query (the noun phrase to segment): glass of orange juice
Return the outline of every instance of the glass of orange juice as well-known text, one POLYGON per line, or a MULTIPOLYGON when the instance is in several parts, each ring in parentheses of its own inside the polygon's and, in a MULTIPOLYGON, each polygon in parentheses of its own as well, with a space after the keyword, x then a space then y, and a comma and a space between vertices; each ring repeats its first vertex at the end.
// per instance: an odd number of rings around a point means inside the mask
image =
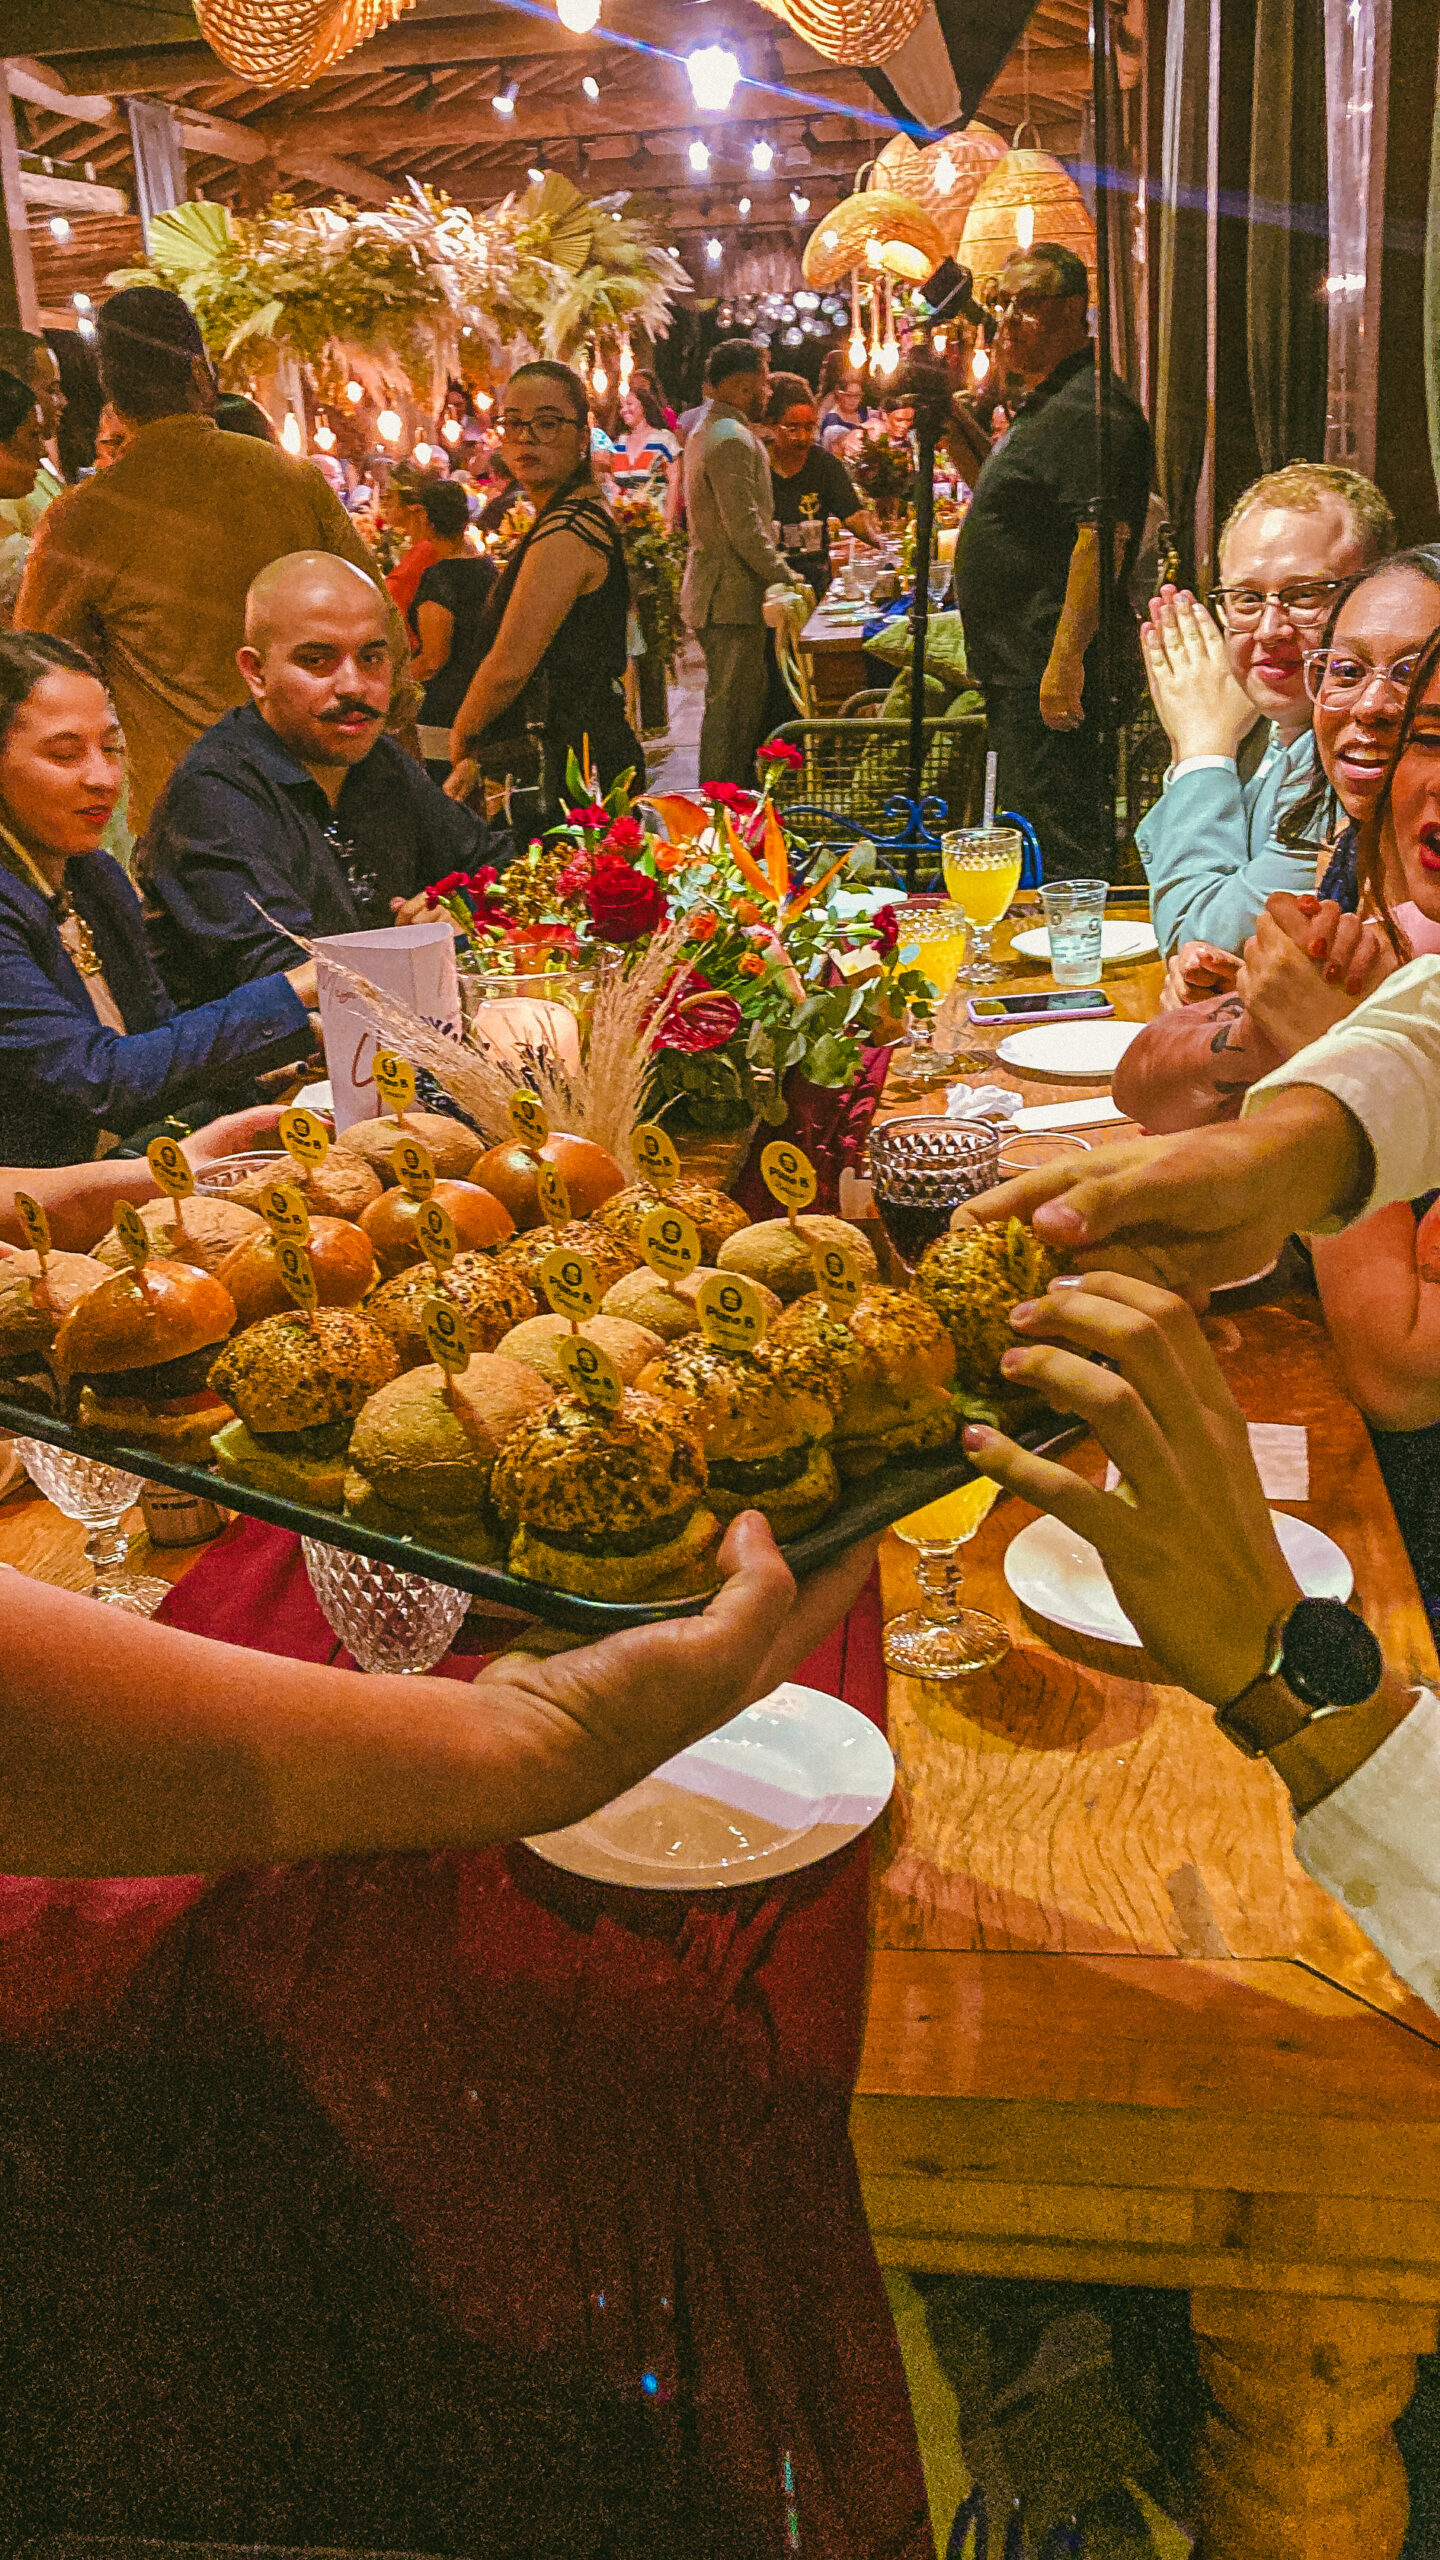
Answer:
POLYGON ((994 826, 950 831, 942 837, 942 865, 947 893, 968 922, 969 936, 966 964, 956 975, 960 984, 972 987, 996 982, 1008 973, 991 956, 992 933, 1007 911, 1019 884, 1023 846, 1018 829, 994 826))
MULTIPOLYGON (((897 957, 903 966, 920 971, 934 990, 937 1006, 952 987, 966 952, 968 933, 966 918, 957 908, 941 901, 917 899, 897 904, 897 957)), ((895 1054, 900 1080, 914 1092, 945 1081, 950 1069, 950 1056, 935 1047, 932 1022, 911 1012, 906 1040, 895 1054)))

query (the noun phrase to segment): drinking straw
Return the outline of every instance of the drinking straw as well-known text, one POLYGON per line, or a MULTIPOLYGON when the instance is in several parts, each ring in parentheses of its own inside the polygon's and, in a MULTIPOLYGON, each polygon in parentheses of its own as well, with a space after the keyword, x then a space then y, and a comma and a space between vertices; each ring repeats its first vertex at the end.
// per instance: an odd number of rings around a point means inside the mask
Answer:
POLYGON ((997 793, 998 752, 993 750, 987 752, 983 817, 983 827, 988 830, 993 826, 997 793))

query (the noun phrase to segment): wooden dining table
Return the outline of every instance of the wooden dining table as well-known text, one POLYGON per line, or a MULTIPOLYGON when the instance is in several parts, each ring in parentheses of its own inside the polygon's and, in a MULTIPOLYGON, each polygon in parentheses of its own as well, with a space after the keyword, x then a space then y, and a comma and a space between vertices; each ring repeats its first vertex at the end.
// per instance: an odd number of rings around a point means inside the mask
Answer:
MULTIPOLYGON (((1091 1643, 1026 1615, 1003 1578, 1004 1550, 1035 1513, 1006 1497, 965 1550, 967 1596, 1005 1621, 1014 1649, 997 1670, 944 1686, 891 1679, 889 1720, 898 1782, 872 1857, 873 1948, 868 2022, 851 2126, 871 2229, 882 2260, 899 2267, 1184 2289, 1213 2403, 1198 2455, 1205 2560, 1396 2560, 1404 2534, 1405 2481, 1391 2426, 1412 2392, 1416 2354, 1434 2347, 1440 2306, 1440 2018, 1397 1979, 1357 1927, 1298 1867, 1287 1794, 1266 1764, 1248 1762, 1216 1735, 1211 1709, 1168 1683, 1143 1653, 1091 1643)), ((1265 1284, 1218 1302, 1205 1323, 1223 1369, 1249 1419, 1305 1427, 1310 1498, 1283 1505, 1327 1532, 1351 1559, 1359 1605, 1393 1665, 1439 1678, 1430 1632, 1361 1418, 1338 1385, 1315 1299, 1265 1284)), ((0 1564, 83 1588, 83 1534, 26 1485, 0 1502, 0 1564)), ((1120 1018, 1145 1019, 1158 1003, 1159 964, 1153 959, 1107 971, 1105 986, 1120 1018)), ((964 1032, 989 1081, 1018 1083, 1030 1102, 1071 1098, 1089 1087, 1011 1075, 989 1055, 999 1034, 964 1032)), ((886 1611, 915 1604, 911 1551, 892 1537, 881 1554, 886 1611)), ((1010 934, 1036 915, 1023 901, 997 940, 1018 984, 1048 984, 1043 967, 1013 960, 1010 934)), ((138 1535, 137 1564, 178 1578, 204 1549, 154 1549, 138 1535)), ((1087 1441, 1064 1460, 1095 1479, 1104 1455, 1087 1441)))
MULTIPOLYGON (((1407 2491, 1391 2426, 1413 2391, 1416 2353, 1435 2347, 1440 2295, 1440 2017, 1409 1990, 1293 1856, 1290 1800, 1268 1764, 1247 1762, 1216 1733, 1211 1709, 1169 1683, 1143 1653, 1088 1641, 1026 1614, 1003 1577, 1004 1552, 1036 1512, 1004 1497, 965 1550, 965 1596, 1004 1621, 1015 1648, 998 1669, 947 1685, 889 1681, 897 1786, 873 1863, 873 1955, 868 2022, 852 2124, 870 2225, 882 2259, 896 2267, 1183 2289, 1213 2404, 1198 2455, 1203 2560, 1395 2560, 1404 2538, 1407 2491)), ((1281 1505, 1326 1532, 1350 1558, 1360 1607, 1392 1664, 1435 1681, 1432 1637, 1362 1419, 1338 1383, 1317 1301, 1297 1289, 1262 1285, 1215 1301, 1205 1329, 1246 1418, 1305 1428, 1310 1499, 1281 1505)), ((1106 971, 1105 988, 1121 1018, 1146 1019, 1159 1002, 1158 959, 1106 971)), ((881 1555, 886 1614, 917 1602, 910 1551, 892 1536, 881 1555)), ((993 1062, 983 1076, 1046 1102, 1096 1089, 1015 1075, 993 1062)), ((1099 1481, 1105 1457, 1089 1440, 1064 1461, 1099 1481)), ((1041 965, 1013 963, 1015 984, 1050 984, 1041 965)))

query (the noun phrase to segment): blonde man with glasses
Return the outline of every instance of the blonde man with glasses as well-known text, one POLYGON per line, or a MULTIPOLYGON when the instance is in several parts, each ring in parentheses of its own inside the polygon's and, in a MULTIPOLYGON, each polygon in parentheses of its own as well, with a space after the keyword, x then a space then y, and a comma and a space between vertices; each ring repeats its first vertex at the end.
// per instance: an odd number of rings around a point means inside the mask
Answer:
POLYGON ((1343 583, 1395 547, 1395 525, 1389 506, 1373 483, 1341 465, 1297 463, 1252 483, 1234 507, 1221 535, 1214 618, 1191 593, 1165 589, 1155 600, 1141 635, 1152 699, 1170 740, 1172 761, 1164 792, 1137 830, 1157 937, 1170 960, 1164 1001, 1168 1006, 1203 1000, 1234 985, 1239 953, 1273 891, 1300 893, 1313 886, 1314 855, 1286 847, 1276 833, 1287 811, 1308 789, 1312 775, 1311 704, 1304 664, 1320 643, 1343 583))

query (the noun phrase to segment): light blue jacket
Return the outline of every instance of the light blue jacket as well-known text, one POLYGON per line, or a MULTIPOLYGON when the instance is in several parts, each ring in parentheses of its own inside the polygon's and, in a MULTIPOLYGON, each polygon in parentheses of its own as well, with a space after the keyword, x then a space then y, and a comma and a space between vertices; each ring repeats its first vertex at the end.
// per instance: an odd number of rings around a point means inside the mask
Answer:
POLYGON ((1298 894, 1314 888, 1316 855, 1289 850, 1275 841, 1276 824, 1309 786, 1313 768, 1313 739, 1308 729, 1286 748, 1273 743, 1250 780, 1242 786, 1235 766, 1210 765, 1179 776, 1142 820, 1135 837, 1149 882, 1152 920, 1162 951, 1168 956, 1181 942, 1198 938, 1234 952, 1243 948, 1268 897, 1279 889, 1298 894))

